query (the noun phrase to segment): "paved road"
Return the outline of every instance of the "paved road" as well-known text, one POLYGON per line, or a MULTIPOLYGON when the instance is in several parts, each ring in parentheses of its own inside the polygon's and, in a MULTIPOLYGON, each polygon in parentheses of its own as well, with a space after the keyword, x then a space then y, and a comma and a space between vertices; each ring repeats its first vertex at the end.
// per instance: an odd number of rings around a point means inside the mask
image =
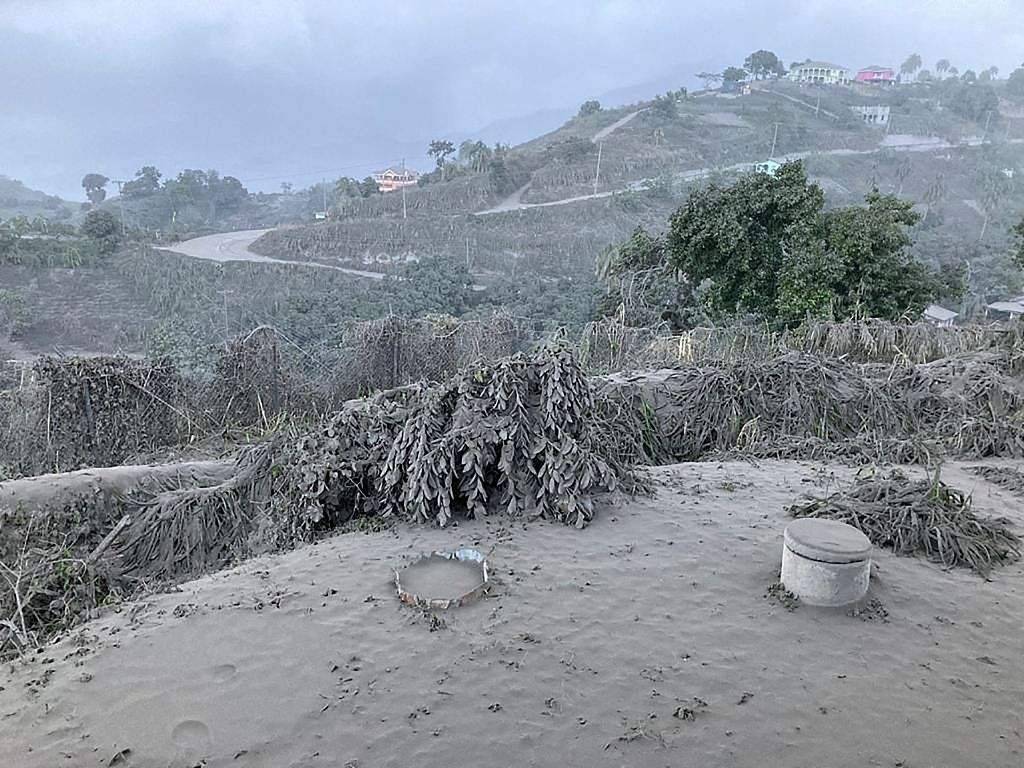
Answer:
POLYGON ((277 259, 258 254, 250 250, 249 246, 270 229, 257 229, 214 234, 190 239, 161 249, 204 260, 220 262, 240 261, 262 263, 288 264, 315 268, 328 269, 363 278, 380 280, 387 276, 384 273, 346 268, 313 262, 277 259))
MULTIPOLYGON (((477 212, 473 215, 484 215, 521 210, 534 207, 545 207, 568 204, 581 200, 594 199, 611 196, 612 192, 605 192, 542 203, 522 203, 522 197, 529 188, 532 182, 528 182, 492 208, 477 212)), ((595 144, 604 140, 615 131, 628 123, 646 109, 641 109, 630 113, 595 133, 591 140, 595 144)))

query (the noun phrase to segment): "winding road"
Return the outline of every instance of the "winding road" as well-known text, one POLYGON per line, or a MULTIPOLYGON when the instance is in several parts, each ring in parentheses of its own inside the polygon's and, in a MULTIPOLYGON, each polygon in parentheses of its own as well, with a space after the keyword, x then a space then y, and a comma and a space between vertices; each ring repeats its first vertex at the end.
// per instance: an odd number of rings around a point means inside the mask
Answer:
POLYGON ((386 277, 385 273, 347 268, 308 261, 283 260, 269 257, 253 252, 249 246, 271 229, 256 229, 214 234, 195 238, 178 243, 172 246, 158 246, 159 249, 199 259, 221 263, 235 261, 292 265, 297 266, 328 269, 363 278, 381 280, 386 277))
MULTIPOLYGON (((977 147, 985 143, 981 137, 967 138, 957 144, 950 143, 938 138, 906 135, 889 135, 877 147, 866 149, 807 150, 776 156, 775 160, 782 163, 818 156, 851 156, 875 154, 886 150, 896 152, 932 152, 965 147, 977 147)), ((522 193, 528 188, 529 183, 495 207, 475 212, 474 216, 480 216, 545 207, 565 205, 573 203, 606 198, 625 192, 642 190, 646 184, 656 181, 649 178, 630 182, 622 188, 538 203, 521 203, 522 193)), ((757 164, 751 161, 726 166, 686 170, 676 173, 676 179, 686 182, 701 180, 716 172, 749 172, 757 164)), ((1024 139, 1012 139, 1006 143, 1017 144, 1024 143, 1024 139)))

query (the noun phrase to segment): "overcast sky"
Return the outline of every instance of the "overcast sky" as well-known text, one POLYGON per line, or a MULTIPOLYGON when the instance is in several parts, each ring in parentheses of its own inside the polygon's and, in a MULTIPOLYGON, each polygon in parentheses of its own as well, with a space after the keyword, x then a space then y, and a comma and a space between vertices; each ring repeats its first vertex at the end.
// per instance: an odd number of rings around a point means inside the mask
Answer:
POLYGON ((821 57, 850 67, 899 63, 911 52, 920 52, 929 68, 943 56, 962 70, 997 65, 1004 75, 1024 61, 1024 0, 542 0, 0 0, 0 172, 52 193, 82 200, 80 178, 89 171, 125 179, 143 164, 156 164, 166 175, 185 167, 214 168, 239 177, 251 188, 275 189, 283 179, 305 186, 324 176, 359 175, 405 156, 415 165, 428 139, 485 134, 487 139, 523 140, 529 131, 552 126, 584 99, 611 93, 634 98, 665 87, 691 84, 696 71, 740 63, 748 52, 764 46, 787 61, 821 57))

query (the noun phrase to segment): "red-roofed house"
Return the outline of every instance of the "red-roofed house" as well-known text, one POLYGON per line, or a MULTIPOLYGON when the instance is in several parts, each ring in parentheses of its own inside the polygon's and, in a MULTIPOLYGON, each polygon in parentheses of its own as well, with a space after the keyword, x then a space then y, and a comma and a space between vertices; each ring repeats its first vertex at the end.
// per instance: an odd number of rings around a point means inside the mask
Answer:
POLYGON ((896 82, 896 75, 894 69, 890 67, 882 67, 873 65, 862 69, 858 71, 855 77, 855 82, 860 83, 890 85, 896 82))

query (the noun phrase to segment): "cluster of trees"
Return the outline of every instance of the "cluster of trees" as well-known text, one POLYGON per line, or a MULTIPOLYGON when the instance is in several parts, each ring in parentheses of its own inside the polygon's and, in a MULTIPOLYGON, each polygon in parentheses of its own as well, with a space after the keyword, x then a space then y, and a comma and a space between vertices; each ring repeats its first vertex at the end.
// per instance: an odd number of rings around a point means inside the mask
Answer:
MULTIPOLYGON (((232 176, 222 176, 215 170, 184 169, 176 177, 164 179, 160 171, 154 166, 142 166, 131 180, 120 182, 120 202, 130 202, 138 224, 147 227, 157 228, 173 224, 183 215, 192 222, 214 223, 221 216, 235 212, 249 199, 249 193, 238 179, 232 176)), ((90 203, 95 207, 107 200, 106 188, 112 181, 101 173, 89 173, 82 178, 82 186, 90 203)))
POLYGON ((444 139, 437 139, 430 142, 427 154, 435 160, 435 170, 420 176, 419 183, 424 186, 431 183, 448 180, 462 175, 473 174, 488 174, 495 189, 500 193, 508 191, 512 183, 511 174, 506 163, 510 146, 498 142, 492 148, 482 141, 465 140, 457 148, 452 141, 444 139))
POLYGON ((1024 64, 1013 71, 1008 78, 1006 84, 1006 90, 1007 94, 1016 100, 1024 102, 1024 64))
POLYGON ((761 173, 748 175, 730 186, 712 185, 694 192, 670 219, 667 234, 658 237, 641 231, 606 257, 604 273, 618 300, 639 306, 682 327, 695 316, 717 319, 751 316, 779 325, 797 324, 808 316, 843 318, 861 315, 895 319, 905 313, 918 314, 929 302, 962 292, 962 273, 957 269, 931 269, 911 256, 909 229, 919 221, 911 202, 873 191, 862 205, 826 210, 822 189, 809 181, 801 163, 787 163, 774 175, 761 173), (642 297, 624 295, 642 285, 642 297))
POLYGON ((772 51, 761 49, 747 56, 742 67, 732 66, 727 67, 721 72, 701 72, 696 76, 704 81, 705 88, 709 89, 720 83, 736 83, 744 81, 750 78, 760 80, 784 76, 787 70, 781 59, 772 51))
POLYGON ((90 210, 79 227, 41 217, 30 219, 21 215, 0 221, 0 264, 23 264, 33 266, 60 266, 73 267, 88 263, 113 252, 121 242, 122 232, 120 223, 110 212, 102 210, 90 210))

